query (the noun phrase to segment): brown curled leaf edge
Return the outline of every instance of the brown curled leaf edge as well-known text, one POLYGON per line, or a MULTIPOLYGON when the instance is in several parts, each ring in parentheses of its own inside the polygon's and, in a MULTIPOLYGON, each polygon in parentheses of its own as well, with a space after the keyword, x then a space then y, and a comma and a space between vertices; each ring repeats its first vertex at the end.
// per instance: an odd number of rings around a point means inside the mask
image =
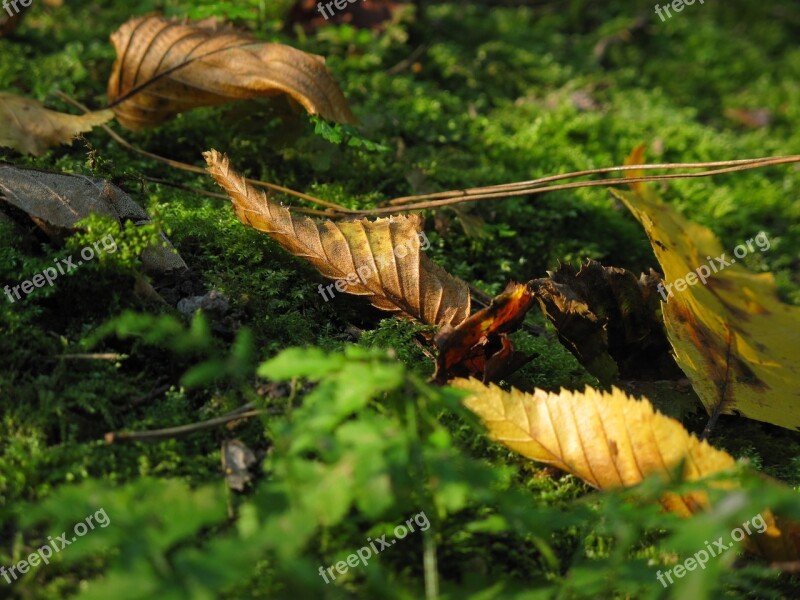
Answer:
POLYGON ((326 67, 324 58, 282 44, 262 42, 247 34, 206 21, 190 23, 153 16, 147 16, 128 20, 110 37, 118 55, 108 85, 108 101, 119 122, 127 128, 136 129, 157 125, 181 113, 198 107, 218 105, 233 101, 285 95, 298 103, 308 112, 336 122, 351 123, 357 122, 340 88, 326 67))
POLYGON ((449 274, 425 255, 423 245, 429 242, 416 215, 342 222, 324 221, 298 215, 270 199, 266 193, 248 184, 230 165, 228 158, 214 149, 204 153, 210 174, 229 196, 236 214, 242 223, 267 234, 288 251, 312 264, 324 276, 338 281, 326 287, 320 284, 319 291, 326 301, 338 291, 365 297, 378 309, 413 318, 430 325, 458 325, 470 315, 471 299, 468 284, 449 274))

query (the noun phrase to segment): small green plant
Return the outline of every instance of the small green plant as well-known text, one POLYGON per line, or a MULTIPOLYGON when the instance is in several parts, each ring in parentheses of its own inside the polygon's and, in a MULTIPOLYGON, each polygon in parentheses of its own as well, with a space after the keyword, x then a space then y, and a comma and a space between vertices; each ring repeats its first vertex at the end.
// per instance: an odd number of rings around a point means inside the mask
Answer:
POLYGON ((162 232, 169 232, 156 211, 154 213, 152 222, 139 225, 130 220, 121 224, 111 217, 93 214, 75 224, 78 231, 69 238, 66 246, 68 251, 77 254, 85 247, 92 247, 101 240, 111 241, 114 249, 96 253, 96 259, 101 264, 105 263, 130 273, 139 267, 141 254, 148 249, 166 245, 162 232))
MULTIPOLYGON (((718 501, 725 491, 706 487, 716 508, 690 521, 660 512, 657 501, 665 492, 686 493, 690 484, 649 481, 632 490, 581 495, 579 489, 554 497, 551 486, 527 484, 520 463, 474 456, 468 442, 483 429, 461 405, 462 392, 431 386, 380 350, 349 346, 337 353, 314 348, 289 349, 258 367, 257 374, 273 381, 290 380, 287 396, 261 402, 270 415, 263 418, 263 437, 250 443, 269 446, 261 482, 242 495, 230 498, 226 517, 222 480, 193 489, 175 480, 140 479, 115 489, 93 481, 77 487, 63 487, 44 502, 20 510, 16 536, 29 548, 102 507, 113 525, 96 531, 59 556, 59 563, 41 574, 53 578, 67 566, 71 577, 88 578, 78 598, 207 597, 250 598, 255 590, 273 597, 366 597, 391 592, 391 597, 551 597, 559 594, 574 598, 627 596, 641 598, 682 597, 693 579, 680 580, 665 593, 656 576, 664 560, 683 560, 769 505, 800 517, 793 491, 770 486, 742 473, 735 504, 718 501), (355 567, 342 561, 372 540, 392 537, 397 525, 422 512, 431 525, 355 567)), ((732 573, 725 568, 736 555, 733 550, 706 565, 702 588, 692 588, 696 598, 711 598, 741 584, 775 596, 791 582, 776 580, 758 562, 732 573)), ((114 329, 184 352, 188 341, 203 339, 201 324, 165 336, 175 326, 126 317, 114 329)), ((0 564, 20 557, 0 553, 0 564)), ((61 580, 73 589, 74 579, 61 580)))
POLYGON ((314 133, 320 137, 333 144, 340 145, 346 141, 347 146, 357 148, 363 148, 370 152, 388 152, 389 148, 382 144, 371 141, 362 136, 356 128, 347 124, 337 123, 331 124, 315 114, 309 117, 314 127, 314 133))

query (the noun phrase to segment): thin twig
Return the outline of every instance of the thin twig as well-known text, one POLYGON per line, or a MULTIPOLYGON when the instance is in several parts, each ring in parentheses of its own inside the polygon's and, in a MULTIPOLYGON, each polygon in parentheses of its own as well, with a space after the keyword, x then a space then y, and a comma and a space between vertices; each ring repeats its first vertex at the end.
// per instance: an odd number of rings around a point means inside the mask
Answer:
POLYGON ((235 420, 249 418, 270 412, 266 409, 242 411, 234 411, 225 415, 201 422, 169 428, 138 432, 110 432, 105 435, 105 441, 109 444, 126 441, 150 442, 181 437, 188 434, 213 428, 235 420))
POLYGON ((184 185, 164 179, 147 176, 141 176, 141 179, 151 182, 191 192, 195 194, 202 195, 219 199, 229 200, 228 196, 224 194, 212 192, 202 189, 184 185))
MULTIPOLYGON (((181 170, 207 175, 206 169, 157 155, 144 150, 135 146, 123 138, 106 125, 100 125, 112 139, 125 148, 142 156, 168 165, 181 170)), ((349 209, 340 205, 300 192, 285 187, 255 179, 245 178, 247 183, 296 197, 334 210, 345 214, 354 212, 349 209)), ((56 92, 61 98, 87 113, 92 112, 89 108, 61 92, 56 92)), ((306 211, 294 209, 300 212, 306 211)), ((326 215, 329 213, 321 213, 326 215)))
POLYGON ((418 58, 427 51, 430 46, 430 43, 424 43, 417 47, 409 56, 385 71, 386 74, 391 75, 395 75, 400 73, 417 61, 418 58))
POLYGON ((134 399, 130 403, 130 407, 135 407, 150 401, 156 398, 167 391, 172 387, 170 384, 164 384, 145 395, 134 399))
MULTIPOLYGON (((202 189, 184 185, 167 180, 145 176, 141 176, 141 179, 155 183, 168 186, 187 191, 200 195, 226 200, 231 200, 228 196, 224 194, 212 192, 202 189)), ((301 207, 286 207, 289 211, 317 216, 330 217, 331 212, 305 208, 301 207)))
MULTIPOLYGON (((443 199, 412 203, 398 206, 394 205, 358 211, 361 216, 422 210, 473 201, 500 198, 504 198, 585 187, 593 187, 667 180, 704 177, 775 165, 800 162, 800 155, 775 157, 768 159, 750 159, 743 161, 726 161, 727 164, 739 164, 735 166, 698 172, 624 178, 613 178, 591 181, 575 182, 553 186, 513 189, 522 184, 509 184, 487 188, 477 188, 478 194, 471 190, 464 190, 419 196, 416 198, 426 198, 445 195, 443 199)), ((665 165, 632 165, 602 169, 606 171, 654 168, 679 168, 665 165)), ((573 173, 553 177, 562 179, 577 176, 573 173)), ((541 185, 541 181, 535 186, 541 185)))
POLYGON ((65 360, 103 360, 112 361, 127 358, 127 355, 115 353, 86 353, 82 354, 63 354, 58 357, 65 360))
POLYGON ((767 157, 748 159, 694 163, 669 163, 634 165, 626 165, 591 169, 544 177, 526 181, 450 191, 396 198, 386 203, 388 205, 395 205, 404 204, 421 200, 429 200, 456 197, 497 191, 536 188, 546 183, 598 174, 619 171, 690 168, 702 168, 723 167, 745 165, 753 165, 777 159, 793 159, 785 162, 794 162, 800 159, 797 155, 787 157, 767 157))

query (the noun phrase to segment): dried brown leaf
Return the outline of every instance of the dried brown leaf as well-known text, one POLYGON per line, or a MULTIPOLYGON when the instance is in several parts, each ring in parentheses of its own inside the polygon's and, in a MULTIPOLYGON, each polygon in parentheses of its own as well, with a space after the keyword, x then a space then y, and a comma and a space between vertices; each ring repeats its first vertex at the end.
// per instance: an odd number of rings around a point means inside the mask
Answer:
POLYGON ((0 92, 0 146, 12 148, 21 152, 39 156, 52 146, 70 143, 74 137, 112 119, 115 115, 109 110, 98 111, 79 116, 71 115, 46 109, 40 102, 5 92, 0 92))
POLYGON ((340 89, 325 66, 324 59, 278 43, 265 43, 243 33, 205 23, 187 24, 154 16, 131 19, 110 37, 118 54, 108 86, 109 101, 120 123, 126 127, 134 129, 160 124, 179 113, 198 107, 218 105, 232 101, 274 96, 284 94, 296 101, 309 112, 334 121, 351 123, 356 122, 340 89))
POLYGON ((496 381, 523 366, 531 358, 514 350, 507 334, 516 330, 523 321, 534 300, 526 285, 510 282, 502 293, 493 299, 489 306, 475 313, 455 327, 444 325, 434 339, 439 351, 436 367, 435 382, 443 383, 455 376, 480 376, 483 381, 496 381))
POLYGON ((654 270, 637 278, 632 272, 617 267, 606 267, 595 261, 589 260, 577 270, 569 264, 561 265, 546 278, 534 280, 528 284, 534 292, 542 311, 559 333, 559 339, 594 376, 604 383, 614 382, 619 378, 642 380, 677 379, 683 375, 670 354, 670 348, 658 310, 660 297, 655 290, 660 280, 654 270))
POLYGON ((215 150, 204 153, 212 176, 231 198, 235 212, 243 223, 269 235, 291 253, 308 261, 326 277, 346 282, 346 293, 367 297, 374 306, 382 310, 402 313, 429 324, 456 325, 466 319, 470 312, 470 294, 466 283, 450 275, 426 256, 421 248, 422 232, 420 218, 416 215, 344 222, 319 221, 293 214, 286 208, 270 200, 264 192, 249 185, 230 167, 228 158, 215 150))
MULTIPOLYGON (((23 211, 47 234, 57 240, 76 230, 76 222, 93 214, 109 216, 120 222, 131 221, 138 225, 146 224, 151 222, 146 212, 118 187, 102 179, 78 175, 69 175, 0 165, 0 207, 4 201, 23 211)), ((165 238, 161 235, 166 246, 157 246, 145 249, 141 257, 145 270, 155 272, 183 271, 187 269, 187 265, 165 238)))

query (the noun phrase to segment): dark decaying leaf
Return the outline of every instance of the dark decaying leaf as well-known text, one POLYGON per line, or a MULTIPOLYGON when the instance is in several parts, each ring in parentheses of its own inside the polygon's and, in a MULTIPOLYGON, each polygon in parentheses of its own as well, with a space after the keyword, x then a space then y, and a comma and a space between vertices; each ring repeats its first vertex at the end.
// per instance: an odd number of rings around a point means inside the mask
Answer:
MULTIPOLYGON (((94 214, 109 216, 120 222, 131 221, 140 226, 151 222, 146 212, 118 187, 102 179, 79 175, 68 175, 0 165, 0 199, 24 212, 43 230, 50 236, 58 240, 75 231, 75 226, 78 221, 94 214)), ((151 272, 166 272, 187 269, 187 265, 165 238, 161 236, 167 246, 157 246, 146 249, 141 256, 144 269, 151 272)))
POLYGON ((231 198, 235 212, 243 223, 267 234, 293 254, 309 262, 325 277, 338 280, 336 289, 341 292, 367 297, 376 308, 405 315, 431 325, 458 324, 470 314, 470 293, 466 283, 452 276, 426 256, 421 247, 421 219, 415 215, 379 219, 338 222, 315 220, 292 213, 286 208, 270 200, 264 192, 251 186, 231 168, 228 159, 215 150, 204 153, 212 176, 231 198))
POLYGON ((561 341, 591 373, 604 383, 615 382, 618 378, 640 380, 678 379, 683 376, 670 354, 670 348, 658 311, 660 297, 655 289, 661 278, 653 270, 637 279, 631 272, 616 267, 604 267, 598 262, 589 260, 577 271, 570 265, 562 265, 554 272, 548 272, 549 278, 536 279, 529 284, 544 314, 554 325, 561 341))
POLYGON ((456 326, 444 326, 434 339, 439 351, 436 368, 435 380, 441 384, 454 377, 475 376, 486 382, 499 380, 508 375, 531 359, 522 353, 514 351, 507 334, 514 331, 520 326, 533 302, 533 297, 525 285, 511 282, 504 291, 487 306, 456 326))
POLYGON ((191 24, 151 16, 131 19, 110 37, 118 54, 108 86, 108 98, 120 124, 135 129, 159 124, 181 112, 202 106, 212 106, 234 101, 281 95, 287 95, 311 113, 337 122, 354 123, 355 119, 340 89, 325 66, 324 59, 282 44, 262 42, 244 33, 205 22, 191 24))

